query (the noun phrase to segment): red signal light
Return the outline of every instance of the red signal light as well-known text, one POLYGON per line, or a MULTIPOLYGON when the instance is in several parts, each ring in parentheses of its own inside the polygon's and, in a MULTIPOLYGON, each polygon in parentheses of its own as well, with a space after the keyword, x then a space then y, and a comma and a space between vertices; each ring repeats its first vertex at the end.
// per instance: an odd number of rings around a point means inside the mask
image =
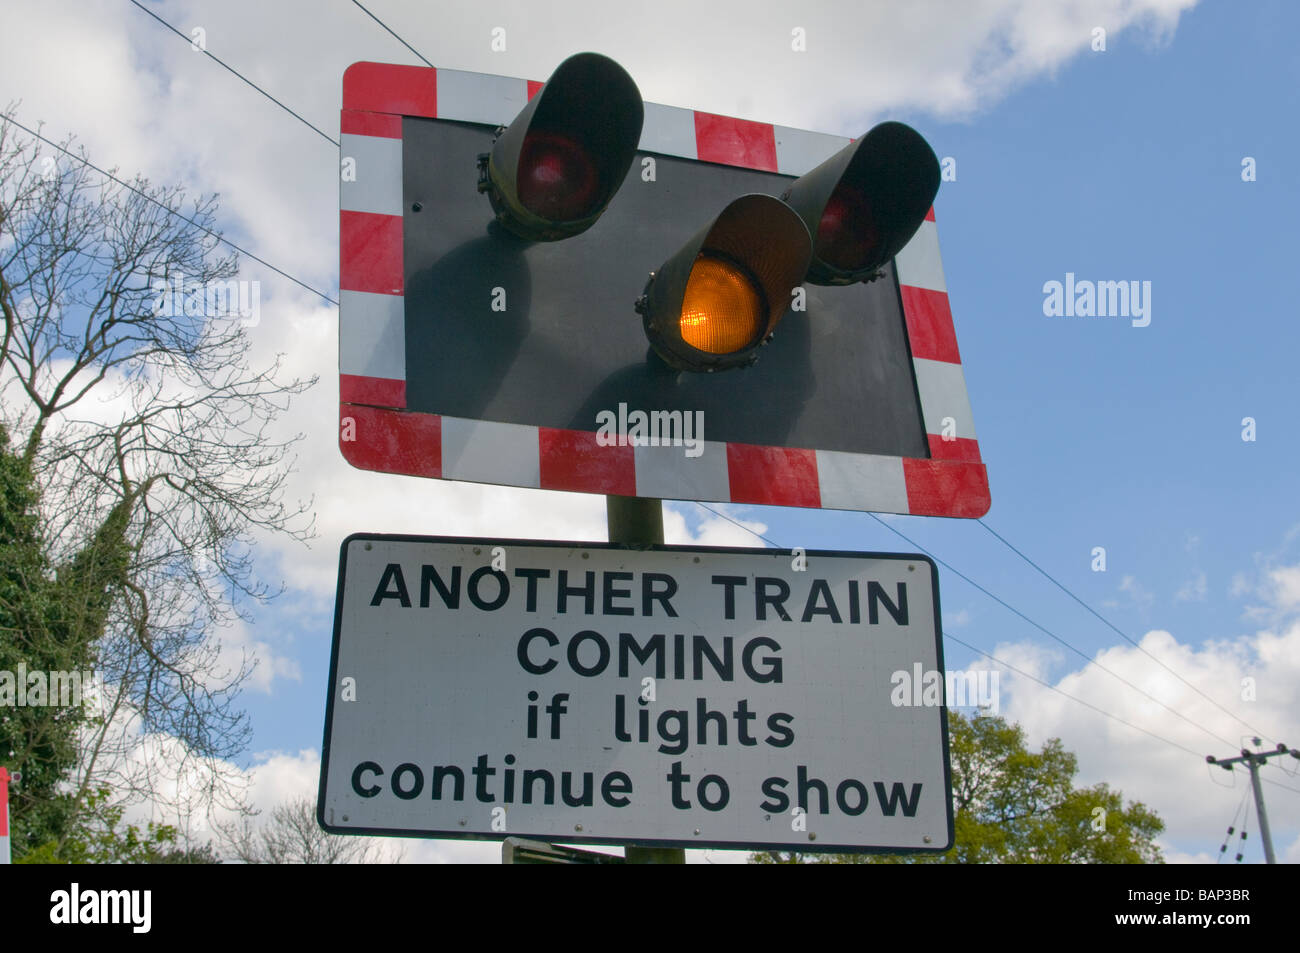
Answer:
POLYGON ((794 182, 782 197, 799 215, 813 236, 814 254, 806 280, 815 284, 833 286, 876 280, 881 270, 908 242, 919 229, 933 203, 941 181, 938 158, 921 135, 903 123, 885 121, 794 182))
POLYGON ((880 243, 878 230, 873 219, 870 202, 862 191, 847 183, 841 183, 835 190, 825 206, 816 233, 815 256, 842 271, 854 272, 864 268, 874 260, 880 243))
POLYGON ((614 61, 594 53, 579 53, 565 60, 510 124, 499 132, 490 152, 479 155, 477 190, 487 194, 496 220, 510 233, 531 242, 562 240, 583 233, 596 222, 626 178, 643 130, 644 106, 632 78, 614 61))
POLYGON ((567 222, 585 218, 596 211, 602 200, 599 174, 595 161, 585 147, 575 139, 561 133, 537 130, 529 132, 521 146, 517 187, 520 203, 533 214, 553 222, 567 222))

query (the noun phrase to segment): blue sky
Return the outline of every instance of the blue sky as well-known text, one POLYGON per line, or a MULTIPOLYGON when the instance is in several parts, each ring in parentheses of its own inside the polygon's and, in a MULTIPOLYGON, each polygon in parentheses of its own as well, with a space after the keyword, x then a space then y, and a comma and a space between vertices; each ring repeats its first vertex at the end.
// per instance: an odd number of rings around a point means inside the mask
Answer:
MULTIPOLYGON (((887 117, 912 123, 958 170, 935 202, 948 289, 993 506, 986 521, 1116 625, 1145 645, 1204 691, 1269 734, 1263 740, 1300 745, 1295 674, 1300 674, 1300 560, 1295 405, 1296 304, 1285 286, 1300 198, 1293 167, 1300 143, 1293 117, 1300 62, 1290 42, 1300 31, 1300 8, 1287 2, 1199 3, 1172 19, 1123 23, 1118 3, 1064 4, 1058 22, 1033 4, 995 3, 997 29, 972 12, 920 4, 915 15, 947 30, 937 52, 908 33, 896 45, 915 60, 876 75, 868 58, 889 44, 890 16, 857 25, 819 51, 835 20, 823 5, 773 6, 775 23, 809 21, 809 67, 745 63, 760 26, 738 25, 728 37, 687 38, 652 69, 650 47, 614 24, 592 25, 575 3, 544 26, 523 7, 495 3, 478 14, 419 14, 414 6, 387 0, 371 7, 437 65, 539 78, 575 48, 607 51, 631 70, 647 99, 850 136, 887 117), (1137 328, 1121 317, 1045 317, 1043 284, 1076 278, 1151 282, 1151 325, 1137 328), (503 22, 523 49, 495 60, 462 44, 503 22), (728 57, 714 75, 685 75, 691 55, 712 43, 728 57), (1258 701, 1239 700, 1241 673, 1258 676, 1258 701), (817 101, 818 81, 841 73, 852 79, 817 101), (1109 23, 1104 53, 1090 49, 1090 26, 1109 23), (1242 418, 1256 419, 1257 440, 1242 441, 1242 418), (1255 158, 1257 181, 1242 181, 1242 159, 1255 158), (1106 548, 1106 572, 1091 571, 1096 546, 1106 548), (873 30, 861 62, 844 58, 873 30)), ((87 104, 34 59, 68 21, 31 3, 23 11, 36 50, 0 69, 0 88, 24 102, 20 117, 84 136, 97 160, 224 194, 229 234, 297 276, 337 289, 335 150, 124 3, 120 11, 99 8, 69 46, 125 64, 87 104), (186 129, 174 155, 161 148, 188 114, 209 120, 186 129), (90 114, 121 105, 117 126, 90 114)), ((335 365, 331 308, 265 274, 266 349, 294 346, 294 368, 323 378, 291 423, 305 432, 301 489, 317 494, 322 534, 308 551, 268 542, 260 565, 288 591, 235 636, 262 657, 261 679, 244 694, 255 736, 244 766, 285 770, 277 792, 301 787, 321 742, 337 544, 351 531, 602 538, 601 500, 533 492, 455 488, 349 471, 333 446, 335 365)), ((1055 734, 1080 755, 1081 781, 1106 781, 1165 816, 1170 859, 1211 859, 1241 795, 1181 751, 1151 759, 1165 747, 1120 727, 1110 736, 1095 716, 1017 679, 1003 680, 1003 711, 1022 721, 1036 745, 1055 734)), ((1071 643, 1239 744, 1248 729, 1200 703, 971 520, 891 518, 889 523, 1071 643)), ((254 5, 159 4, 155 9, 174 23, 208 25, 209 47, 334 134, 342 67, 356 59, 413 62, 402 46, 341 1, 305 28, 295 52, 228 25, 257 21, 254 5)), ((1234 754, 1101 674, 943 568, 939 572, 946 628, 961 639, 1010 659, 1132 721, 1207 754, 1234 754)), ((734 506, 720 508, 787 547, 903 551, 909 547, 866 514, 734 506)), ((1300 862, 1300 780, 1270 766, 1266 791, 1278 855, 1300 862)), ((670 540, 761 545, 694 504, 670 504, 670 540)), ((419 859, 491 859, 491 854, 429 844, 412 850, 419 859)), ((950 668, 987 664, 951 642, 945 647, 950 668)))
MULTIPOLYGON (((1123 36, 1110 39, 1106 53, 1082 52, 1053 77, 1028 85, 978 117, 952 124, 908 113, 941 155, 958 158, 958 181, 943 184, 936 206, 954 319, 994 503, 987 519, 1095 605, 1121 599, 1111 616, 1130 632, 1154 624, 1220 638, 1239 626, 1242 601, 1228 596, 1232 576, 1255 568, 1256 553, 1286 553, 1285 534, 1294 524, 1295 455, 1286 410, 1294 401, 1295 306, 1280 279, 1293 249, 1284 224, 1297 207, 1297 188, 1286 167, 1297 132, 1280 119, 1275 91, 1295 87, 1298 60, 1280 41, 1293 17, 1285 4, 1265 4, 1246 22, 1225 5, 1199 7, 1183 19, 1173 40, 1158 47, 1123 36), (1042 285, 1070 271, 1079 278, 1151 280, 1153 287, 1152 323, 1141 329, 1120 318, 1044 317, 1042 285), (1132 574, 1156 601, 1145 613, 1115 591, 1122 576, 1132 574), (1178 590, 1199 572, 1207 573, 1214 596, 1203 603, 1174 600, 1178 590), (1254 156, 1261 171, 1253 184, 1240 180, 1242 156, 1254 156), (1091 548, 1107 548, 1108 572, 1090 572, 1091 548), (1259 439, 1243 442, 1241 419, 1256 418, 1259 439)), ((971 566, 1026 612, 1054 620, 1069 608, 979 527, 950 520, 906 520, 907 532, 959 565, 971 566)), ((896 545, 870 519, 769 509, 762 514, 777 539, 809 538, 809 545, 896 545)), ((992 611, 959 582, 945 591, 950 606, 992 611)), ((1087 625, 1077 631, 1084 646, 1107 645, 1106 632, 1087 625)))

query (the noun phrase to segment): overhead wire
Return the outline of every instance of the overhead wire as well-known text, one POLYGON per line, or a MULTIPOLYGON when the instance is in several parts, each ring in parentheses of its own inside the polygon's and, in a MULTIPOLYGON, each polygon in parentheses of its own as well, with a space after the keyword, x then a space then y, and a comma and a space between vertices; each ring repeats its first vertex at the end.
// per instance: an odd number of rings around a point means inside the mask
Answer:
POLYGON ((137 0, 129 0, 129 2, 187 43, 194 49, 202 53, 223 68, 297 119, 336 147, 339 147, 340 143, 301 115, 231 66, 206 49, 206 45, 195 46, 191 37, 187 35, 137 0))
MULTIPOLYGON (((1231 744, 1211 730, 1187 717, 1087 655, 917 543, 873 513, 868 513, 872 518, 1001 605, 1081 657, 1186 722, 1225 744, 1231 744)), ((1258 730, 1239 715, 1229 710, 1153 655, 1075 594, 983 520, 977 519, 981 526, 1104 624, 1208 701, 1258 734, 1258 730)), ((336 305, 337 301, 223 237, 162 204, 82 158, 15 122, 21 128, 74 158, 79 159, 98 172, 139 194, 234 249, 336 305)), ((1066 697, 1119 722, 1190 753, 1197 754, 1177 743, 1172 742, 1073 696, 986 653, 945 632, 944 636, 1058 692, 1066 697)), ((201 52, 334 145, 340 143, 204 47, 201 52)), ((425 64, 432 67, 432 63, 374 13, 357 0, 352 0, 353 4, 425 64)), ((697 502, 702 508, 777 548, 781 548, 775 541, 702 502, 697 502)), ((136 0, 130 2, 186 42, 192 44, 191 38, 136 0)), ((1294 789, 1269 781, 1288 790, 1294 789)))
POLYGON ((1155 697, 1123 676, 1115 672, 1028 616, 912 539, 874 513, 866 513, 872 518, 911 545, 1007 609, 1080 657, 1088 664, 1096 667, 1184 721, 1218 741, 1232 748, 1232 743, 1208 728, 1183 714, 1155 697))
POLYGON ((1114 714, 1066 692, 1040 678, 1022 670, 1001 659, 958 638, 943 630, 944 637, 986 657, 994 662, 1007 668, 1012 671, 1060 694, 1110 719, 1147 735, 1155 739, 1178 748, 1183 751, 1199 758, 1199 753, 1183 745, 1134 724, 1114 714))
POLYGON ((364 6, 357 0, 352 0, 353 4, 360 9, 386 31, 396 39, 408 50, 428 66, 433 68, 433 64, 416 50, 377 16, 364 6))
POLYGON ((783 548, 773 540, 747 526, 728 515, 715 509, 700 501, 695 501, 699 506, 718 517, 732 524, 766 542, 775 548, 783 548))
MULTIPOLYGON (((1201 753, 1132 723, 1114 714, 1073 695, 1046 681, 1020 669, 993 655, 943 631, 944 638, 949 639, 992 660, 996 663, 1045 687, 1114 721, 1196 757, 1202 759, 1201 753)), ((932 558, 937 562, 954 572, 1003 605, 1030 621, 1012 607, 938 558, 914 541, 895 530, 896 533, 911 545, 932 558)), ((700 507, 733 524, 779 549, 784 548, 768 537, 756 531, 722 512, 699 501, 695 501, 700 507)), ((1261 780, 1300 795, 1300 791, 1261 776, 1261 780)), ((878 521, 893 530, 888 524, 876 517, 878 521)))
POLYGON ((1102 615, 1090 605, 1044 569, 1034 560, 1023 552, 990 526, 984 519, 980 518, 975 521, 1018 556, 1096 618, 1118 635, 1218 709, 1246 726, 1256 735, 1265 734, 1253 726, 1238 714, 1230 710, 1185 678, 1102 615))
POLYGON ((221 243, 257 262, 337 307, 338 301, 259 256, 224 237, 221 233, 203 225, 100 167, 84 157, 74 153, 23 124, 11 116, 6 116, 6 121, 73 159, 89 167, 102 176, 114 182, 162 209, 169 214, 186 222, 221 243))

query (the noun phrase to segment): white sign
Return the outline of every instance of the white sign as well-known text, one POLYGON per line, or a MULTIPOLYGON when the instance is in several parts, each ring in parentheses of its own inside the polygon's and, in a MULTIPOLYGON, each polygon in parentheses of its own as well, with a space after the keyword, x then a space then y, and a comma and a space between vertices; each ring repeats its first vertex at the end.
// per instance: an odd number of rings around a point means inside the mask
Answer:
POLYGON ((942 672, 936 567, 922 556, 684 547, 628 548, 599 544, 357 535, 343 542, 318 812, 322 825, 334 832, 489 838, 516 836, 571 842, 814 850, 944 850, 952 841, 946 723, 941 692, 899 692, 898 673, 942 672))

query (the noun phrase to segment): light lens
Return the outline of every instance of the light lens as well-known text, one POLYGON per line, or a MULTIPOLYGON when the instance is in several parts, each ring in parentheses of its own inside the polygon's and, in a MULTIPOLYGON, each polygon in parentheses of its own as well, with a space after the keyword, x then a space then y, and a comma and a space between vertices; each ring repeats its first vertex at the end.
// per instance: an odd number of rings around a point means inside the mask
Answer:
POLYGON ((817 258, 835 268, 848 272, 858 271, 872 264, 880 244, 878 233, 873 222, 870 204, 866 196, 856 188, 842 182, 832 194, 825 207, 817 231, 815 253, 817 258))
POLYGON ((583 145, 569 136, 549 131, 532 131, 526 136, 521 148, 518 166, 517 194, 522 205, 532 213, 548 221, 565 222, 582 219, 595 212, 600 204, 599 175, 594 160, 583 145))
POLYGON ((701 351, 714 354, 733 354, 754 344, 762 327, 762 298, 750 278, 736 266, 724 260, 701 254, 695 262, 685 288, 680 321, 680 333, 684 342, 701 351))

